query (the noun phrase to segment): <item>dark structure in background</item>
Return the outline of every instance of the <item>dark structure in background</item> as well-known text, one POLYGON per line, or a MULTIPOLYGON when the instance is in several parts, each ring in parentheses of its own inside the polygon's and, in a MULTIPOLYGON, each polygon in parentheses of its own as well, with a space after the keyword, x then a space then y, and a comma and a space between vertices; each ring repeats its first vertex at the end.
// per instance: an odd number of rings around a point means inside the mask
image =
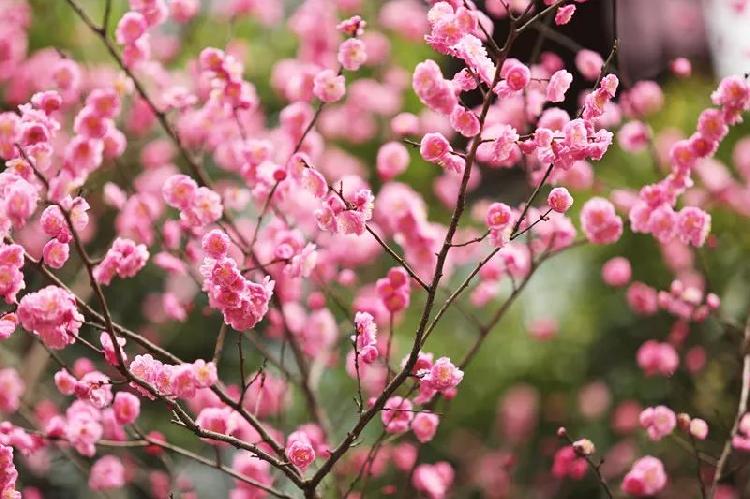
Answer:
MULTIPOLYGON (((579 94, 592 85, 576 74, 574 60, 578 50, 585 48, 599 52, 605 60, 613 47, 615 21, 619 48, 616 63, 617 73, 624 88, 641 79, 661 80, 668 70, 670 61, 678 56, 689 57, 697 67, 705 66, 708 60, 705 30, 702 16, 700 0, 590 0, 577 6, 577 11, 567 26, 555 26, 552 16, 536 28, 524 33, 513 45, 512 56, 528 62, 533 55, 547 50, 552 51, 564 60, 566 68, 574 74, 574 79, 566 101, 558 106, 565 108, 571 115, 577 112, 579 94)), ((509 202, 516 203, 525 200, 529 191, 524 171, 516 169, 483 169, 483 181, 480 188, 472 194, 479 197, 500 195, 509 202)), ((494 38, 501 46, 508 33, 509 25, 507 18, 495 21, 494 38)), ((496 2, 500 0, 479 0, 478 4, 483 7, 486 2, 496 2)), ((478 104, 482 99, 477 95, 471 104, 478 104)))

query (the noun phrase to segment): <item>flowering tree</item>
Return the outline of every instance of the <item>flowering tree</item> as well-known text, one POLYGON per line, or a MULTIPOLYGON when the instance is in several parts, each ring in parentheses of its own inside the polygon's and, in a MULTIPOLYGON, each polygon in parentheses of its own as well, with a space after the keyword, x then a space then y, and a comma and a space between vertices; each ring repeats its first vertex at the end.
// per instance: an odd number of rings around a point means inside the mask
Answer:
MULTIPOLYGON (((219 47, 191 47, 191 29, 200 17, 239 25, 250 18, 269 31, 283 21, 282 2, 230 1, 207 6, 196 0, 105 0, 96 6, 73 0, 58 2, 108 57, 93 67, 62 48, 27 51, 27 30, 36 11, 22 0, 0 0, 0 79, 9 109, 0 115, 0 153, 6 164, 0 176, 0 292, 6 304, 0 316, 0 336, 11 359, 0 371, 2 497, 21 497, 20 486, 47 467, 58 454, 84 472, 92 491, 145 486, 155 498, 194 494, 192 481, 174 465, 191 461, 232 478, 231 497, 343 497, 416 492, 430 498, 448 497, 458 480, 451 462, 426 460, 422 448, 436 436, 465 385, 482 382, 464 373, 537 271, 563 252, 586 245, 618 247, 624 234, 647 234, 656 241, 675 280, 663 291, 633 279, 630 259, 616 255, 601 267, 607 286, 627 289, 625 300, 636 315, 652 315, 660 310, 676 319, 669 341, 645 340, 633 360, 647 377, 673 376, 690 325, 714 321, 729 335, 739 332, 744 364, 740 400, 730 425, 682 412, 688 407, 620 405, 615 422, 640 427, 650 441, 673 436, 692 460, 669 471, 677 477, 690 477, 689 493, 729 498, 743 474, 731 466, 733 453, 749 451, 750 331, 720 313, 720 298, 691 256, 712 240, 710 206, 747 215, 747 190, 711 157, 750 105, 750 85, 741 75, 723 78, 688 138, 656 136, 645 120, 663 107, 663 92, 653 81, 621 85, 616 72, 617 38, 606 60, 555 31, 588 6, 584 0, 486 1, 486 13, 470 1, 363 3, 357 0, 306 0, 285 22, 298 39, 297 56, 275 62, 271 73, 250 80, 244 66, 247 48, 232 36, 219 47), (595 166, 613 146, 615 130, 620 150, 636 156, 647 150, 656 169, 641 185, 595 185, 595 166), (531 192, 517 205, 471 195, 484 173, 497 169, 521 170, 531 192), (392 63, 383 31, 397 32, 414 46, 425 42, 435 54, 405 71, 392 63), (539 50, 548 36, 575 52, 575 73, 588 84, 574 115, 561 108, 575 78, 556 54, 539 50), (449 209, 444 221, 427 206, 431 194, 402 180, 413 158, 417 168, 442 172, 435 182, 435 198, 449 209), (463 351, 439 351, 434 337, 451 333, 444 320, 453 313, 462 317, 463 351), (514 57, 517 40, 530 34, 537 37, 536 50, 526 62, 514 57), (351 153, 365 143, 377 143, 377 152, 359 160, 351 153), (404 111, 406 97, 420 101, 414 113, 404 111), (495 18, 504 20, 505 33, 494 34, 495 18), (434 59, 454 64, 452 75, 434 59), (577 221, 567 217, 576 203, 577 221)), ((593 442, 559 427, 550 468, 557 481, 595 477, 601 495, 654 496, 667 488, 668 467, 659 457, 613 446, 616 469, 606 470, 593 442)), ((491 452, 480 464, 479 486, 491 497, 508 497, 513 455, 491 452)), ((520 435, 531 418, 527 394, 516 392, 506 405, 520 435)), ((750 178, 750 141, 735 145, 737 173, 750 178)), ((556 335, 555 321, 537 321, 528 327, 538 340, 556 335)), ((685 354, 688 369, 696 372, 705 361, 704 348, 685 354)), ((678 58, 673 73, 687 77, 691 64, 678 58)), ((23 497, 41 497, 40 489, 28 486, 23 497)))

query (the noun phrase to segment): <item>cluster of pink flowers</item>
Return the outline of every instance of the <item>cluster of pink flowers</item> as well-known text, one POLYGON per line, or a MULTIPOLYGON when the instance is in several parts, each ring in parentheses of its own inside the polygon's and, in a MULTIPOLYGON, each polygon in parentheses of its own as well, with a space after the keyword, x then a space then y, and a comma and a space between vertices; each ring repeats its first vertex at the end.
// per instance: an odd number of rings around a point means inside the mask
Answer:
POLYGON ((622 234, 623 228, 622 220, 616 213, 614 205, 604 198, 596 197, 587 201, 582 208, 580 217, 582 228, 588 240, 595 244, 611 244, 617 241, 622 234))
POLYGON ((332 192, 325 197, 320 208, 315 211, 315 216, 319 229, 333 233, 363 235, 366 229, 366 223, 373 218, 374 198, 371 190, 367 188, 362 188, 355 191, 350 190, 348 194, 332 192))
POLYGON ((463 380, 464 372, 453 364, 448 357, 441 357, 432 363, 431 357, 423 357, 423 362, 417 364, 417 375, 420 379, 419 390, 419 401, 429 401, 435 394, 440 393, 445 396, 451 397, 455 395, 457 385, 463 380))
POLYGON ((705 293, 698 288, 693 286, 687 285, 677 278, 671 283, 669 291, 660 291, 658 295, 659 307, 678 318, 688 321, 701 322, 707 318, 711 311, 716 311, 720 305, 720 298, 714 293, 705 293))
MULTIPOLYGON (((20 229, 24 226, 35 210, 39 200, 39 192, 32 178, 33 174, 24 160, 13 160, 6 163, 8 167, 0 174, 0 236, 6 237, 12 228, 20 229)), ((14 156, 10 153, 6 158, 14 156)), ((11 151, 16 152, 14 147, 11 151)), ((12 137, 10 141, 16 139, 12 137)), ((18 125, 9 125, 15 127, 18 125)))
MULTIPOLYGON (((191 364, 187 363, 176 365, 165 364, 148 354, 135 356, 129 367, 131 373, 140 380, 149 384, 161 394, 167 396, 174 396, 188 399, 194 397, 198 390, 210 387, 216 383, 217 379, 216 366, 211 362, 207 363, 200 359, 191 364)), ((152 394, 137 383, 131 383, 134 389, 146 396, 152 396, 152 394)))
POLYGON ((646 376, 652 376, 657 375, 666 377, 671 376, 675 373, 679 364, 679 357, 673 345, 655 340, 646 340, 638 350, 636 356, 638 366, 643 370, 646 376))
POLYGON ((123 46, 123 60, 130 66, 134 66, 151 58, 151 48, 150 37, 147 31, 165 21, 169 12, 166 3, 162 0, 155 0, 151 1, 140 1, 130 2, 132 10, 125 13, 118 23, 115 35, 117 42, 123 46))
POLYGON ((108 250, 103 259, 94 269, 94 275, 97 281, 108 286, 115 275, 124 278, 134 277, 145 265, 149 257, 149 252, 145 245, 136 243, 129 239, 118 237, 113 243, 111 248, 108 250))
POLYGON ((211 307, 221 310, 226 323, 238 331, 245 331, 255 326, 266 314, 274 287, 274 282, 267 276, 261 284, 253 282, 243 276, 235 260, 228 255, 229 247, 229 237, 219 230, 212 230, 204 236, 202 245, 206 256, 201 267, 201 273, 204 277, 203 288, 208 295, 211 307))
POLYGON ((244 109, 252 109, 256 107, 258 102, 255 88, 251 83, 244 80, 242 76, 244 69, 243 64, 236 58, 219 49, 211 48, 204 48, 199 57, 200 69, 205 73, 201 76, 210 81, 211 91, 209 105, 214 104, 231 110, 244 109))
POLYGON ((24 276, 21 270, 24 263, 24 252, 23 247, 15 244, 8 245, 0 243, 0 296, 9 304, 15 303, 17 294, 25 288, 24 276))
POLYGON ((464 159, 458 155, 454 155, 452 147, 449 142, 441 132, 430 132, 423 136, 420 143, 420 154, 423 159, 427 161, 437 163, 447 171, 459 175, 463 174, 465 163, 464 159))
POLYGON ((222 217, 223 209, 221 198, 219 194, 206 187, 199 187, 193 178, 183 175, 175 175, 168 178, 164 183, 162 191, 165 202, 169 205, 180 210, 180 220, 189 227, 198 229, 216 221, 222 217))
MULTIPOLYGON (((53 376, 58 398, 68 397, 67 406, 30 396, 17 369, 0 368, 0 411, 13 415, 27 399, 35 404, 30 428, 0 422, 1 496, 17 497, 13 448, 25 455, 24 470, 47 470, 54 441, 92 459, 88 488, 105 493, 143 478, 125 452, 96 456, 100 444, 130 441, 142 409, 166 405, 196 437, 222 455, 233 437, 260 449, 233 453, 234 499, 255 499, 287 493, 266 489, 284 474, 316 496, 320 484, 303 476, 320 459, 336 474, 382 478, 382 496, 395 493, 388 468, 406 475, 420 496, 444 499, 457 476, 494 498, 531 492, 511 484, 517 448, 538 423, 566 418, 563 401, 524 384, 507 391, 498 409, 499 426, 510 451, 490 451, 483 440, 457 463, 418 464, 419 445, 434 440, 442 420, 434 405, 457 396, 466 365, 543 261, 575 243, 614 244, 622 237, 626 215, 632 232, 653 235, 675 280, 667 290, 632 278, 643 270, 624 257, 612 257, 600 270, 604 284, 622 289, 631 313, 648 317, 662 310, 676 318, 667 340, 649 339, 639 347, 635 361, 645 376, 673 376, 682 362, 690 374, 706 365, 709 349, 701 345, 682 351, 690 330, 720 310, 719 287, 694 267, 689 247, 714 246, 708 209, 718 205, 747 216, 747 187, 711 158, 750 105, 748 78, 725 77, 689 138, 661 140, 647 120, 666 102, 658 83, 643 80, 624 89, 598 52, 575 49, 575 74, 594 88, 573 97, 573 75, 560 56, 541 50, 532 62, 516 59, 515 36, 546 18, 546 30, 570 23, 583 0, 543 0, 548 10, 528 0, 486 1, 486 14, 471 0, 380 2, 374 25, 426 44, 462 65, 453 75, 430 58, 418 63, 412 73, 390 64, 390 39, 352 12, 366 6, 359 0, 305 0, 289 19, 288 27, 299 39, 294 56, 275 62, 268 82, 276 99, 262 105, 254 85, 264 68, 241 38, 183 59, 181 40, 166 20, 185 23, 199 15, 238 24, 251 15, 266 27, 282 20, 284 2, 230 0, 217 7, 194 0, 131 0, 114 33, 86 22, 97 37, 118 42, 117 67, 87 66, 49 48, 27 56, 26 30, 31 18, 23 0, 0 0, 0 81, 3 99, 18 108, 0 114, 0 255, 0 294, 8 306, 0 314, 0 339, 10 338, 19 324, 55 351, 76 342, 82 325, 107 324, 95 346, 81 335, 76 348, 52 356, 62 366, 53 376), (480 309, 510 290, 492 325, 477 319, 478 343, 450 357, 420 351, 447 309, 461 299, 480 309), (619 125, 618 143, 625 152, 652 151, 672 168, 666 177, 637 191, 614 190, 595 178, 593 164, 607 153, 619 125), (183 363, 162 349, 160 325, 220 313, 222 320, 212 362, 183 363), (338 453, 329 450, 330 419, 317 394, 339 361, 358 388, 359 419, 338 453), (106 289, 115 277, 143 279, 162 274, 164 287, 143 297, 143 324, 128 331, 106 289), (239 335, 243 378, 239 386, 218 378, 217 364, 226 362, 225 325, 251 336, 265 362, 248 377, 239 335), (533 193, 525 203, 503 203, 478 191, 489 169, 520 167, 533 193), (410 166, 410 146, 417 146, 420 159, 435 165, 434 199, 397 180, 410 166), (84 250, 101 240, 100 222, 110 211, 116 211, 113 242, 94 269, 84 250), (283 413, 304 398, 312 422, 290 427, 283 413), (390 437, 367 449, 363 431, 373 418, 390 437), (495 19, 510 17, 510 37, 502 49, 492 41, 495 19), (79 285, 90 276, 100 304, 90 307, 79 285), (384 274, 368 271, 383 254, 400 263, 384 274), (454 214, 449 224, 433 221, 432 199, 454 214), (407 313, 423 289, 428 293, 421 321, 407 313), (395 374, 390 354, 402 356, 405 338, 416 338, 395 374), (581 240, 570 216, 574 195, 579 200, 581 240), (100 197, 85 195, 112 166, 100 197), (57 284, 39 289, 29 273, 37 272, 57 284), (81 261, 84 280, 62 285, 81 261), (556 104, 577 99, 581 111, 570 114, 556 104), (365 158, 362 146, 380 144, 375 158, 365 158), (352 336, 339 323, 354 312, 352 336), (81 346, 97 355, 69 359, 81 346), (412 90, 425 108, 411 112, 412 90), (416 337, 399 330, 417 323, 416 337), (141 273, 153 253, 153 268, 141 273), (452 281, 468 276, 456 291, 452 281), (481 94, 483 105, 468 104, 481 94), (693 175, 705 185, 694 189, 693 175)), ((580 416, 589 422, 611 416, 613 431, 624 438, 606 454, 601 476, 623 476, 624 494, 650 497, 664 490, 668 478, 659 458, 638 456, 633 432, 640 426, 654 442, 681 430, 696 444, 708 438, 709 423, 663 405, 644 408, 634 400, 616 401, 604 381, 593 380, 577 392, 580 416)), ((580 480, 586 475, 595 444, 585 438, 559 448, 542 442, 543 456, 553 457, 552 476, 580 480)), ((166 497, 174 490, 194 495, 190 478, 152 469, 148 475, 154 497, 166 497)), ((532 338, 551 341, 566 323, 554 317, 527 321, 532 338)), ((138 443, 146 454, 159 455, 172 449, 155 430, 138 443)), ((733 438, 734 449, 750 451, 750 414, 743 415, 733 438)), ((750 180, 750 141, 735 147, 737 173, 750 180)), ((680 57, 671 64, 674 75, 689 75, 691 62, 680 57)))
POLYGON ((559 449, 555 452, 553 463, 552 472, 555 477, 560 479, 565 478, 569 478, 573 480, 580 480, 585 476, 588 470, 588 464, 583 456, 578 453, 571 444, 559 449))
POLYGON ((720 107, 705 109, 698 119, 697 131, 688 139, 675 142, 670 151, 671 173, 660 182, 642 187, 639 201, 630 208, 631 227, 634 232, 651 233, 661 242, 666 243, 677 237, 685 244, 699 247, 704 244, 711 227, 711 216, 703 210, 694 206, 686 206, 677 212, 674 208, 678 197, 694 184, 690 175, 700 161, 712 157, 729 131, 729 126, 738 122, 742 112, 750 109, 750 87, 744 79, 732 76, 722 80, 718 88, 712 95, 713 103, 720 107))
POLYGON ((367 312, 357 312, 354 322, 356 329, 356 333, 352 339, 356 347, 355 355, 357 355, 361 361, 370 364, 376 361, 379 354, 377 344, 377 325, 372 315, 367 312))
POLYGON ((393 313, 407 309, 410 302, 410 279, 404 268, 400 267, 394 267, 389 270, 387 276, 376 281, 376 291, 386 309, 393 313))
POLYGON ((13 461, 13 447, 5 445, 0 445, 0 473, 0 496, 9 499, 21 499, 21 492, 16 490, 16 481, 19 476, 13 461))
POLYGON ((18 319, 23 328, 39 337, 48 348, 60 350, 75 342, 84 319, 83 315, 77 310, 75 297, 68 291, 56 286, 50 285, 37 292, 27 294, 21 298, 17 310, 18 319))
POLYGON ((647 430, 648 435, 651 440, 657 441, 671 434, 675 428, 677 423, 677 419, 674 411, 665 406, 658 406, 644 409, 640 414, 639 419, 641 426, 647 430))

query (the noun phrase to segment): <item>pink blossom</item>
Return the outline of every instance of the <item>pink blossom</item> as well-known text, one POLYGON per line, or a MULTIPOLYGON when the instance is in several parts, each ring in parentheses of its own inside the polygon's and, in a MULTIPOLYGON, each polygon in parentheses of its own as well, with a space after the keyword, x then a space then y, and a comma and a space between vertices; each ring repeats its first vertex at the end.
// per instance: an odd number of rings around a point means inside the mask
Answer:
POLYGON ((450 358, 446 357, 441 357, 435 361, 431 368, 422 375, 421 379, 421 383, 437 391, 444 392, 456 387, 462 380, 464 375, 463 371, 451 363, 450 358))
POLYGON ((672 60, 670 64, 670 68, 673 73, 674 74, 679 77, 690 77, 692 70, 692 66, 690 60, 683 57, 679 57, 672 60))
POLYGON ((25 390, 25 385, 18 373, 15 369, 11 368, 0 369, 0 412, 8 414, 14 413, 20 407, 20 400, 25 390))
POLYGON ((559 26, 568 24, 576 10, 576 5, 569 4, 558 8, 555 15, 555 24, 559 26))
POLYGON ((93 456, 95 453, 95 443, 103 437, 103 428, 101 424, 101 416, 99 412, 93 409, 91 405, 80 401, 76 401, 70 406, 66 412, 66 424, 64 428, 65 439, 69 441, 75 450, 79 453, 86 456, 93 456))
POLYGON ((624 257, 613 257, 602 266, 602 279, 607 285, 615 287, 623 287, 630 281, 632 273, 630 262, 624 257))
POLYGON ((24 263, 24 251, 22 247, 14 244, 6 245, 0 243, 0 294, 8 304, 16 302, 16 295, 25 288, 24 276, 20 269, 24 263))
POLYGON ((383 180, 389 180, 403 173, 407 169, 410 159, 409 154, 405 146, 398 142, 393 141, 383 144, 378 150, 376 160, 376 166, 378 174, 383 180))
POLYGON ((658 298, 656 290, 642 282, 634 281, 627 290, 627 301, 632 310, 641 315, 653 315, 658 309, 658 298))
POLYGON ((676 234, 677 215, 674 210, 670 205, 665 203, 660 205, 652 210, 647 222, 648 230, 662 243, 666 243, 672 240, 676 234))
POLYGON ((448 497, 448 491, 452 484, 454 479, 454 471, 449 463, 442 461, 434 464, 422 464, 416 467, 412 476, 412 484, 415 489, 423 493, 430 499, 443 499, 448 497))
POLYGON ((352 37, 362 36, 364 34, 364 30, 368 23, 362 19, 360 15, 356 15, 344 20, 337 24, 336 29, 352 37))
POLYGON ((711 216, 704 211, 696 207, 684 207, 677 213, 676 230, 677 234, 682 242, 686 244, 690 244, 695 247, 702 247, 711 228, 711 216))
POLYGON ((637 353, 637 363, 647 376, 652 376, 656 375, 665 376, 672 376, 679 365, 679 358, 674 348, 669 343, 660 343, 654 340, 647 340, 639 349, 637 353))
POLYGON ((568 445, 559 449, 554 456, 552 472, 554 476, 561 479, 567 477, 576 480, 582 479, 588 471, 588 465, 584 457, 578 454, 572 446, 568 445))
POLYGON ((303 471, 315 460, 316 454, 311 442, 306 433, 300 431, 296 431, 288 436, 285 452, 286 457, 293 465, 303 471))
POLYGON ((534 338, 541 341, 548 340, 556 336, 559 330, 559 326, 556 320, 547 318, 540 318, 532 321, 527 327, 530 335, 534 338))
POLYGON ((0 444, 0 471, 0 494, 3 498, 14 499, 21 499, 21 493, 16 490, 16 481, 18 477, 18 473, 13 462, 13 447, 4 444, 0 444))
POLYGON ((548 206, 558 213, 564 213, 569 210, 573 203, 573 198, 567 189, 563 187, 552 188, 547 199, 548 206))
POLYGON ((450 121, 452 128, 466 137, 472 137, 478 134, 480 130, 479 118, 471 111, 460 105, 456 105, 450 115, 450 121))
POLYGON ((43 258, 45 265, 55 269, 61 268, 69 258, 69 244, 60 242, 58 239, 52 239, 46 243, 43 249, 43 258))
POLYGON ((620 130, 617 136, 619 145, 627 152, 637 152, 645 149, 648 145, 651 134, 649 128, 642 121, 633 120, 625 124, 620 130))
POLYGON ((164 183, 162 191, 164 199, 167 204, 176 208, 187 209, 192 203, 195 197, 198 187, 193 179, 184 175, 175 175, 168 178, 164 183))
POLYGON ((692 437, 697 440, 705 440, 708 435, 709 429, 708 425, 705 420, 698 418, 691 418, 689 426, 689 432, 692 437))
POLYGON ((498 127, 496 132, 497 136, 492 145, 493 157, 492 156, 493 161, 500 162, 509 159, 516 143, 519 139, 519 136, 515 129, 509 125, 503 124, 498 127))
POLYGON ((565 70, 559 70, 552 75, 546 89, 546 99, 551 102, 563 102, 565 99, 565 94, 569 89, 573 79, 572 74, 565 70))
POLYGON ((75 342, 79 329, 83 322, 84 318, 77 310, 74 296, 64 289, 50 285, 37 292, 27 294, 20 300, 17 311, 18 317, 22 327, 36 335, 51 349, 61 349, 75 342))
POLYGON ((645 456, 634 463, 630 470, 625 476, 621 485, 623 492, 633 496, 640 497, 653 496, 657 494, 666 486, 667 480, 667 476, 665 472, 661 461, 657 458, 650 456, 645 456))
POLYGON ((140 412, 140 400, 133 394, 126 392, 118 392, 114 398, 113 406, 115 417, 118 423, 122 425, 132 424, 137 418, 140 412))
POLYGON ((616 215, 614 207, 607 199, 596 197, 587 201, 584 205, 581 212, 581 220, 582 228, 588 240, 595 244, 611 244, 617 241, 620 237, 622 233, 622 221, 620 217, 616 215))
POLYGON ((575 63, 577 69, 587 80, 592 81, 596 80, 599 76, 603 66, 604 61, 598 53, 587 49, 582 49, 576 54, 575 63))
POLYGON ((515 91, 519 91, 525 88, 528 84, 530 80, 530 71, 527 66, 522 63, 518 60, 513 58, 509 58, 504 61, 501 70, 501 75, 510 90, 515 91))
POLYGON ((421 140, 420 145, 420 154, 425 161, 434 162, 442 160, 452 149, 447 139, 440 132, 432 132, 424 135, 421 140))
POLYGON ((488 207, 485 222, 489 228, 495 230, 501 230, 507 227, 511 224, 513 216, 512 213, 512 209, 507 204, 501 203, 493 203, 488 207))
POLYGON ((367 55, 364 42, 356 38, 349 38, 343 42, 339 47, 337 57, 339 62, 343 68, 350 71, 357 71, 367 59, 367 55))
POLYGON ((230 246, 230 239, 224 232, 217 229, 214 229, 204 235, 202 242, 202 247, 207 256, 217 260, 226 256, 230 246))
POLYGON ((122 487, 125 483, 125 470, 123 465, 119 458, 113 455, 105 455, 96 461, 91 467, 89 479, 89 486, 92 490, 97 491, 109 490, 122 487))
POLYGON ((372 364, 378 357, 377 341, 376 337, 377 333, 377 326, 372 315, 367 312, 357 312, 355 316, 356 336, 352 339, 356 342, 357 353, 363 363, 372 364))
POLYGON ((117 42, 123 45, 133 44, 142 36, 144 35, 148 27, 146 19, 139 12, 126 12, 118 23, 115 34, 117 42))
POLYGON ((741 418, 739 422, 736 434, 732 437, 732 446, 736 449, 745 452, 750 452, 750 413, 746 413, 741 418))
POLYGON ((410 400, 400 396, 392 396, 386 402, 381 412, 381 419, 388 433, 402 433, 408 430, 414 417, 413 406, 410 400))
POLYGON ((323 102, 335 102, 341 100, 346 91, 345 84, 345 79, 343 75, 337 75, 333 70, 323 70, 316 74, 314 80, 313 92, 318 99, 323 102))
POLYGON ((411 423, 411 427, 417 439, 418 440, 423 443, 427 442, 433 439, 439 423, 439 418, 437 414, 426 412, 419 412, 414 417, 411 423))
MULTIPOLYGON (((243 476, 249 478, 262 485, 269 486, 273 483, 273 479, 270 468, 270 463, 259 458, 248 451, 240 451, 235 453, 232 462, 232 469, 239 473, 243 476)), ((236 480, 236 490, 244 492, 248 494, 254 494, 259 492, 259 489, 254 486, 240 480, 236 480)), ((233 497, 233 492, 230 492, 230 496, 233 497)))
POLYGON ((18 319, 15 313, 7 313, 0 316, 0 340, 4 340, 9 338, 14 332, 18 323, 18 319))
POLYGON ((739 114, 743 111, 750 109, 750 87, 744 78, 738 75, 731 75, 722 79, 717 90, 711 94, 711 98, 714 104, 721 106, 727 121, 733 124, 738 118, 739 114))
POLYGON ((449 81, 445 80, 440 69, 435 61, 429 59, 418 64, 414 71, 412 79, 412 86, 415 92, 422 102, 435 111, 445 115, 449 115, 457 104, 458 101, 452 86, 449 81))
POLYGON ((108 286, 115 275, 123 278, 127 278, 135 276, 145 265, 150 255, 145 245, 141 244, 137 244, 132 240, 124 238, 117 238, 105 255, 101 263, 94 268, 94 275, 97 281, 108 286))
POLYGON ((664 406, 644 408, 639 417, 639 421, 641 426, 646 429, 650 439, 656 441, 660 440, 673 432, 677 422, 675 412, 664 406))
POLYGON ((172 0, 169 5, 171 17, 176 21, 182 23, 186 23, 195 16, 199 12, 200 8, 199 0, 172 0))

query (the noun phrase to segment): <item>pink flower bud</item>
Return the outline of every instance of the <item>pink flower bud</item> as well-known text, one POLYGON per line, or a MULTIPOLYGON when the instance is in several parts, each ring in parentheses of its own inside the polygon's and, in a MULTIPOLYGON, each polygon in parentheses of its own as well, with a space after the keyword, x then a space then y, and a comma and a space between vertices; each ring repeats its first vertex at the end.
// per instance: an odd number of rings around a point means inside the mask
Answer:
POLYGON ((573 203, 573 199, 568 190, 562 186, 551 190, 547 199, 547 204, 555 211, 559 213, 566 213, 573 203))

